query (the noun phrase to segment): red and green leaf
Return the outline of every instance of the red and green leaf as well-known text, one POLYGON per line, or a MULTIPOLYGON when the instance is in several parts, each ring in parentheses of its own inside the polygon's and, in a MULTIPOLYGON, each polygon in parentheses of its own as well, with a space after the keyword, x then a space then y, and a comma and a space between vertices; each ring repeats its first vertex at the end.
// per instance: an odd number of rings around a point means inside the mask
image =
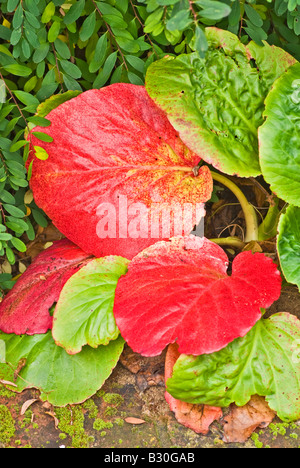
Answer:
POLYGON ((38 333, 46 333, 48 329, 52 328, 52 318, 49 312, 50 307, 58 300, 61 291, 66 281, 84 265, 90 261, 90 257, 82 250, 67 239, 54 242, 53 245, 38 255, 16 283, 13 288, 5 297, 0 305, 0 330, 9 334, 14 333, 18 335, 27 334, 32 335, 38 333))
POLYGON ((236 338, 245 335, 261 317, 261 308, 266 308, 279 298, 281 289, 281 277, 275 263, 263 254, 247 252, 240 253, 233 262, 231 276, 227 275, 228 257, 220 247, 204 238, 190 236, 185 238, 179 237, 172 239, 168 242, 162 241, 146 249, 136 256, 129 265, 127 274, 120 279, 116 290, 114 312, 117 324, 123 337, 134 351, 147 356, 159 355, 167 344, 177 342, 181 353, 197 355, 214 352, 221 349, 236 338))
MULTIPOLYGON (((33 159, 32 175, 30 183, 36 202, 44 211, 63 234, 86 251, 98 257, 109 255, 119 255, 130 259, 144 248, 163 237, 152 233, 149 213, 144 231, 130 234, 130 225, 136 223, 138 204, 150 212, 154 205, 178 205, 203 203, 210 198, 212 191, 212 178, 208 167, 202 166, 197 177, 191 172, 201 159, 184 145, 164 114, 149 97, 144 87, 127 84, 115 84, 104 88, 85 92, 52 110, 47 117, 51 122, 51 126, 42 130, 53 138, 53 143, 41 142, 32 137, 32 144, 42 146, 49 156, 46 161, 33 159), (107 220, 107 233, 101 229, 107 220)), ((190 233, 196 223, 194 219, 190 224, 190 233)), ((35 157, 32 152, 27 164, 35 157)))

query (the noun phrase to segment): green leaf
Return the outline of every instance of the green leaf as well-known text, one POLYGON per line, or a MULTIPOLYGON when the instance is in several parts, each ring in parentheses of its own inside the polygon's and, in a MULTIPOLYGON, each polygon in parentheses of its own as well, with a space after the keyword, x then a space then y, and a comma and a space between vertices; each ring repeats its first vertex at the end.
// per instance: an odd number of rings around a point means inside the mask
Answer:
POLYGON ((57 38, 59 34, 61 25, 62 24, 58 21, 54 21, 51 26, 48 32, 48 40, 50 43, 54 42, 57 38))
POLYGON ((286 213, 281 216, 278 227, 279 233, 277 240, 277 248, 282 271, 286 279, 289 283, 296 284, 300 290, 300 207, 289 206, 286 211, 286 213))
POLYGON ((42 117, 38 116, 33 116, 28 119, 28 122, 32 123, 37 126, 46 127, 50 126, 51 125, 51 121, 42 117))
POLYGON ((19 238, 13 237, 11 240, 12 245, 20 252, 26 252, 27 248, 25 244, 19 238))
POLYGON ((45 117, 54 109, 63 103, 75 97, 79 94, 81 94, 77 91, 68 91, 66 92, 61 94, 55 95, 51 97, 44 102, 39 105, 37 109, 38 116, 41 117, 45 117))
POLYGON ((93 84, 93 88, 99 89, 100 88, 105 85, 105 84, 109 78, 114 67, 117 59, 117 51, 116 51, 109 55, 105 62, 104 66, 102 70, 97 77, 93 84))
POLYGON ((78 354, 74 356, 68 355, 65 350, 55 344, 50 331, 44 335, 23 336, 0 334, 0 339, 4 341, 6 346, 6 361, 11 364, 0 364, 0 378, 9 381, 14 381, 12 368, 16 370, 22 358, 25 362, 25 366, 19 371, 16 383, 17 387, 11 389, 20 392, 29 387, 37 388, 41 392, 40 397, 42 401, 47 401, 56 406, 80 403, 95 394, 103 385, 105 381, 110 375, 117 363, 124 346, 124 341, 122 337, 110 342, 109 345, 93 349, 87 346, 78 354))
POLYGON ((261 27, 263 25, 263 21, 260 15, 259 14, 252 6, 245 3, 244 5, 245 11, 249 20, 250 20, 253 25, 257 27, 261 27))
POLYGON ((73 23, 78 20, 82 13, 85 6, 85 0, 79 0, 74 3, 66 14, 64 18, 64 23, 67 25, 71 25, 69 24, 73 23))
POLYGON ((30 12, 29 11, 25 11, 25 16, 30 25, 36 29, 39 29, 41 25, 37 18, 30 12))
POLYGON ((24 212, 20 209, 13 205, 8 204, 4 204, 3 206, 8 213, 17 218, 23 218, 25 216, 24 212))
POLYGON ((244 27, 244 29, 250 37, 252 39, 258 44, 262 46, 264 45, 263 42, 263 41, 267 40, 268 36, 266 32, 261 28, 254 25, 249 21, 247 21, 247 27, 244 27))
POLYGON ((46 150, 43 148, 37 145, 35 146, 34 147, 35 155, 38 159, 43 160, 47 160, 49 156, 46 150))
POLYGON ((95 50, 94 56, 89 66, 89 71, 92 73, 98 71, 105 61, 107 49, 107 33, 104 33, 98 40, 96 45, 95 50))
POLYGON ((29 67, 21 65, 17 63, 13 63, 3 66, 3 67, 7 72, 17 76, 23 77, 27 77, 28 76, 32 73, 32 71, 29 67))
POLYGON ((277 79, 279 70, 283 71, 291 64, 287 58, 278 68, 276 52, 272 53, 265 57, 267 62, 261 69, 269 69, 267 78, 250 62, 251 56, 247 47, 242 44, 234 34, 214 28, 206 28, 206 37, 210 47, 203 60, 196 53, 164 58, 155 62, 148 68, 146 76, 146 89, 156 104, 166 112, 171 123, 187 146, 207 162, 223 172, 243 176, 256 176, 261 173, 258 157, 258 128, 263 122, 264 101, 269 90, 270 78, 277 79))
POLYGON ((12 23, 13 28, 16 29, 20 28, 22 25, 24 19, 24 15, 22 6, 21 1, 20 3, 16 11, 15 11, 12 23))
POLYGON ((79 34, 80 39, 84 42, 85 41, 89 39, 93 35, 96 23, 96 11, 93 11, 84 21, 79 34))
POLYGON ((13 236, 11 234, 3 232, 3 234, 1 231, 0 235, 0 239, 2 242, 2 240, 6 241, 11 240, 13 236))
POLYGON ((8 0, 7 5, 7 11, 9 12, 13 12, 16 8, 19 3, 19 0, 8 0))
POLYGON ((38 106, 40 103, 38 99, 33 95, 24 91, 20 90, 15 90, 17 91, 14 91, 15 96, 24 104, 27 106, 38 106))
POLYGON ((45 133, 41 132, 39 132, 35 131, 31 133, 35 136, 35 137, 41 141, 46 142, 53 142, 53 138, 49 135, 45 133))
POLYGON ((239 0, 235 0, 232 5, 231 10, 231 12, 228 18, 229 25, 232 26, 238 25, 241 17, 241 11, 240 2, 239 0))
POLYGON ((100 345, 107 345, 111 340, 115 340, 118 336, 119 332, 114 319, 113 310, 115 291, 119 278, 127 272, 128 260, 121 257, 114 257, 112 256, 93 260, 83 267, 68 280, 63 289, 55 309, 54 317, 53 336, 56 343, 64 348, 70 354, 75 354, 80 352, 83 346, 87 344, 95 349, 100 345))
POLYGON ((208 48, 208 44, 205 33, 204 32, 202 28, 197 25, 195 29, 195 43, 194 45, 195 49, 198 53, 201 58, 204 58, 208 48))
POLYGON ((56 51, 60 56, 62 59, 66 59, 66 60, 70 59, 71 55, 70 50, 67 44, 59 39, 56 39, 54 43, 56 51))
POLYGON ((233 403, 243 407, 254 394, 265 396, 270 408, 274 410, 281 419, 285 421, 297 420, 300 416, 300 402, 299 398, 300 386, 300 360, 298 356, 300 340, 300 321, 294 316, 287 313, 278 313, 267 319, 261 319, 246 336, 235 340, 225 348, 218 352, 197 357, 181 355, 174 367, 172 378, 167 381, 167 391, 175 398, 195 404, 204 404, 221 407, 226 407, 233 403))
POLYGON ((37 64, 43 61, 46 57, 50 49, 50 45, 47 43, 41 43, 37 49, 35 51, 33 55, 33 62, 37 64))
POLYGON ((55 6, 53 2, 51 0, 47 5, 42 15, 41 21, 43 22, 41 23, 46 23, 50 22, 55 13, 55 6))
POLYGON ((76 79, 82 78, 81 77, 82 74, 79 68, 73 63, 69 61, 65 60, 61 60, 61 65, 64 71, 73 78, 76 79))
POLYGON ((169 19, 166 24, 166 27, 169 31, 173 31, 177 30, 181 31, 187 28, 193 22, 190 14, 190 10, 184 10, 186 9, 182 10, 181 10, 176 14, 169 19))
POLYGON ((271 190, 280 198, 293 205, 300 206, 300 158, 299 119, 300 97, 300 63, 294 65, 276 81, 266 100, 266 104, 265 111, 266 121, 259 130, 260 152, 260 161, 263 175, 265 179, 271 186, 271 190))
POLYGON ((204 0, 199 0, 194 2, 204 9, 199 11, 199 15, 204 18, 215 21, 218 21, 226 17, 231 13, 231 10, 230 6, 224 3, 218 1, 204 0))

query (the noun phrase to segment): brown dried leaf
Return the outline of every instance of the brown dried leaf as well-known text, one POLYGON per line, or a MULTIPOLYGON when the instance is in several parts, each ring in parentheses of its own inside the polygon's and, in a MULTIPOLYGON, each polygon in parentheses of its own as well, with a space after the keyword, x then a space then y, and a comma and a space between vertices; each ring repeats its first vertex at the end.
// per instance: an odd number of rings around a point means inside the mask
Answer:
POLYGON ((147 421, 138 418, 132 417, 127 417, 126 419, 125 417, 125 422, 130 423, 128 424, 133 424, 138 425, 143 424, 147 421))
POLYGON ((30 399, 28 400, 22 405, 20 413, 22 415, 24 415, 26 411, 31 405, 37 401, 39 400, 37 399, 30 399))
POLYGON ((231 406, 230 412, 224 419, 225 423, 224 428, 224 434, 223 441, 227 443, 232 442, 236 442, 243 443, 249 438, 256 428, 260 427, 261 428, 267 427, 275 417, 276 413, 270 409, 264 398, 256 395, 251 398, 251 399, 245 406, 241 407, 234 405, 231 406))

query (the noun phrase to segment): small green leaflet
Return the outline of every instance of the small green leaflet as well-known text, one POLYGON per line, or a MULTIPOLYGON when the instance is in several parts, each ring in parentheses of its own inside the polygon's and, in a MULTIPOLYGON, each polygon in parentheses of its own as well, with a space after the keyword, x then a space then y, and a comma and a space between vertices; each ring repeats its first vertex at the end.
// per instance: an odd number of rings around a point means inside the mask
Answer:
POLYGON ((245 337, 237 339, 219 352, 196 357, 192 356, 181 355, 174 367, 172 378, 167 381, 167 391, 175 398, 195 404, 206 404, 212 406, 228 407, 232 402, 239 406, 244 406, 250 399, 252 395, 265 396, 270 408, 274 410, 281 419, 285 421, 297 420, 300 416, 300 359, 299 355, 300 347, 300 321, 294 316, 287 313, 278 313, 267 319, 261 319, 245 337))
POLYGON ((118 336, 119 332, 114 319, 113 310, 115 291, 119 278, 127 272, 127 266, 129 261, 121 257, 112 256, 93 260, 90 262, 68 280, 62 291, 54 313, 53 336, 56 342, 61 346, 65 348, 68 353, 75 354, 81 351, 82 347, 87 344, 92 347, 96 347, 100 345, 107 345, 111 340, 115 340, 118 336))
POLYGON ((64 349, 56 345, 50 331, 42 335, 23 336, 9 335, 0 332, 0 342, 5 344, 5 359, 8 364, 0 364, 0 379, 16 383, 16 387, 9 387, 14 391, 21 392, 26 388, 36 388, 40 390, 40 397, 41 401, 47 401, 56 406, 64 406, 68 404, 74 404, 83 402, 97 392, 102 386, 116 365, 124 346, 124 339, 120 337, 108 345, 93 349, 87 346, 76 356, 69 356, 64 349), (21 362, 23 365, 14 382, 14 373, 20 366, 21 362))

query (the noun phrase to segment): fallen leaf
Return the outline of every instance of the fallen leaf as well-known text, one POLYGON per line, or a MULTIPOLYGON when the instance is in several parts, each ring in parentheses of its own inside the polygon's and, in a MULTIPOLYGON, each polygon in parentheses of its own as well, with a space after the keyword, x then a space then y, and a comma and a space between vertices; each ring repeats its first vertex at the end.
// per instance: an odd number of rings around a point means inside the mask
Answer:
POLYGON ((10 381, 6 380, 0 380, 0 383, 4 385, 8 385, 11 386, 16 387, 18 386, 14 383, 10 381))
POLYGON ((126 419, 125 417, 125 422, 130 423, 128 424, 133 424, 138 425, 146 423, 146 421, 138 418, 132 417, 127 417, 126 419))
POLYGON ((23 404, 21 408, 20 415, 24 415, 26 411, 31 405, 37 401, 40 401, 37 399, 30 399, 28 400, 23 404))
POLYGON ((224 419, 225 423, 224 428, 224 434, 223 441, 227 443, 232 443, 234 442, 243 443, 249 438, 256 428, 265 428, 270 424, 276 415, 276 413, 270 409, 264 397, 254 395, 249 402, 245 406, 239 407, 235 405, 231 406, 230 412, 224 419))
MULTIPOLYGON (((165 398, 172 412, 174 412, 176 418, 179 423, 193 430, 194 432, 202 434, 208 434, 210 425, 216 420, 219 420, 222 416, 222 412, 221 408, 197 404, 195 405, 178 400, 174 398, 167 392, 165 392, 165 398)), ((178 345, 175 343, 168 346, 166 357, 165 372, 165 382, 171 377, 173 367, 179 356, 178 345)))

